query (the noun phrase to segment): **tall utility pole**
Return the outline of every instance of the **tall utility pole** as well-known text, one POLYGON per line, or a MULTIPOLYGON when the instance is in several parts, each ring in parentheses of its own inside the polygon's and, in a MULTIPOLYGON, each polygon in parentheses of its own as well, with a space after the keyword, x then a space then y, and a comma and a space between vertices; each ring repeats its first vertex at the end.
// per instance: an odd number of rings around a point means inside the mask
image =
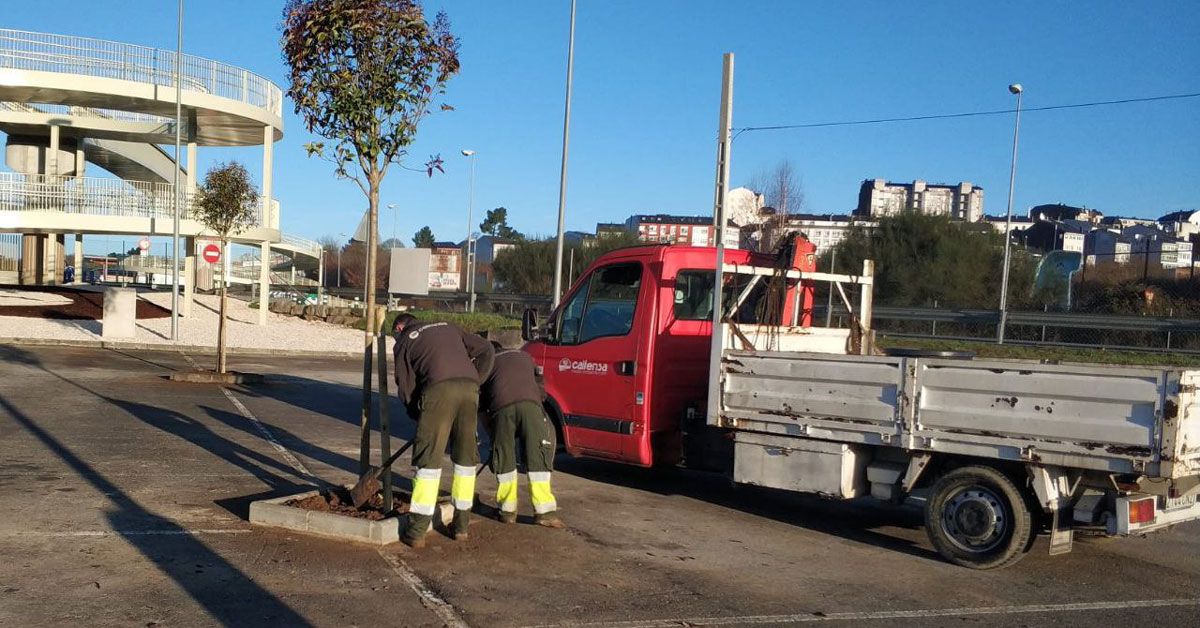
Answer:
POLYGON ((1023 88, 1021 84, 1015 83, 1008 86, 1009 91, 1017 97, 1011 162, 1010 167, 1010 178, 1008 194, 1006 221, 1005 242, 1000 300, 1000 318, 997 331, 997 344, 1003 344, 1005 338, 1007 317, 1007 300, 1012 233, 1012 215, 1019 132, 1019 127, 1023 88))
POLYGON ((465 149, 461 151, 462 155, 470 159, 471 165, 469 184, 467 226, 467 235, 465 243, 465 266, 466 288, 468 292, 468 298, 465 311, 474 312, 475 308, 474 273, 474 250, 473 243, 474 239, 473 218, 473 206, 475 167, 475 150, 465 149))
MULTIPOLYGON (((716 249, 716 259, 713 298, 711 341, 711 356, 719 358, 722 343, 723 305, 722 301, 723 269, 725 255, 724 242, 724 231, 726 227, 726 200, 729 187, 729 182, 733 94, 734 53, 725 53, 723 61, 722 88, 718 132, 717 168, 715 185, 714 224, 713 230, 716 249)), ((718 370, 711 369, 707 403, 709 424, 714 424, 719 412, 719 395, 720 387, 718 370)))
POLYGON ((179 178, 179 170, 181 146, 181 126, 182 122, 181 93, 182 65, 181 60, 183 40, 183 20, 184 0, 178 0, 177 11, 177 46, 175 58, 175 70, 174 77, 176 89, 176 106, 174 148, 173 181, 173 237, 172 272, 171 340, 177 342, 179 338, 179 295, 180 291, 179 272, 180 240, 180 214, 181 210, 179 178))
POLYGON ((562 276, 564 241, 564 226, 570 120, 573 79, 573 58, 575 30, 576 0, 572 0, 571 7, 567 71, 562 157, 561 164, 555 265, 552 300, 552 308, 556 308, 560 302, 562 294, 562 276))

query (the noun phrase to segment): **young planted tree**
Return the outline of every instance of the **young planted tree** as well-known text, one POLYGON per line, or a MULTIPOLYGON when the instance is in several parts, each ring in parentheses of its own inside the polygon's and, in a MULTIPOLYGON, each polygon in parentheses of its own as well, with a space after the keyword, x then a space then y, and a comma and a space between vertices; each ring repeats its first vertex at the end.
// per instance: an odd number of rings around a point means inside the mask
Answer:
MULTIPOLYGON (((227 251, 230 239, 255 225, 257 221, 257 211, 259 204, 259 194, 244 166, 235 161, 216 165, 207 173, 194 198, 192 210, 193 216, 221 241, 221 251, 227 251)), ((217 373, 226 373, 226 344, 227 280, 221 282, 217 344, 217 373)), ((265 294, 258 307, 267 307, 265 294)), ((265 264, 269 260, 261 260, 265 264)))
MULTIPOLYGON (((365 279, 366 309, 361 467, 366 469, 369 440, 371 354, 379 321, 375 321, 378 211, 381 184, 391 165, 402 163, 416 135, 418 125, 444 91, 447 81, 459 71, 458 40, 450 31, 449 19, 440 11, 432 22, 427 20, 420 3, 415 0, 288 0, 284 10, 282 45, 290 81, 288 93, 308 130, 330 141, 307 144, 307 153, 331 160, 336 176, 353 180, 367 197, 369 210, 365 279)), ((442 171, 441 157, 433 156, 425 164, 424 172, 442 171)), ((440 110, 453 109, 443 103, 440 110)))

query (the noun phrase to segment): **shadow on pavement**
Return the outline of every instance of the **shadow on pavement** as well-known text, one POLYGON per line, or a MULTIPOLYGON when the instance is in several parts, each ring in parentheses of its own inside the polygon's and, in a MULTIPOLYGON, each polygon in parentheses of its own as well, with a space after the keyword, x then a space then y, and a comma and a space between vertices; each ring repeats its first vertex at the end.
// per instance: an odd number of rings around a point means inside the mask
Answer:
MULTIPOLYGON (((8 400, 0 396, 0 407, 19 424, 109 501, 114 507, 105 514, 114 532, 136 549, 196 602, 216 621, 226 626, 254 623, 294 626, 309 626, 309 622, 270 592, 257 585, 252 579, 189 533, 187 529, 142 507, 131 497, 42 428, 8 400), (251 620, 246 614, 246 608, 253 608, 258 620, 251 620), (204 565, 210 572, 202 576, 196 565, 204 565), (155 534, 130 533, 153 530, 155 534), (127 526, 137 526, 137 530, 130 530, 127 526)), ((0 356, 37 368, 42 368, 40 362, 32 355, 17 348, 5 347, 0 356)))
POLYGON ((555 471, 608 484, 647 491, 661 495, 678 495, 853 541, 932 560, 940 560, 936 553, 906 540, 875 531, 880 527, 920 528, 923 524, 920 512, 907 507, 895 507, 864 500, 836 500, 746 485, 736 485, 726 476, 716 473, 686 470, 681 468, 643 468, 598 461, 572 458, 561 453, 555 461, 555 471))

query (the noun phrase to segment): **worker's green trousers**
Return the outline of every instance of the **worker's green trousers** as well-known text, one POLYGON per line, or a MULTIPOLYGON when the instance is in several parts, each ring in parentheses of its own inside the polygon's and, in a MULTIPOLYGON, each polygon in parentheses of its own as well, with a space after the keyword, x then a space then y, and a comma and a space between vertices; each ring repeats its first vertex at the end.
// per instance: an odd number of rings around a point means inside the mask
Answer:
POLYGON ((517 494, 516 449, 517 438, 521 440, 525 453, 531 497, 535 512, 539 515, 546 515, 556 511, 556 502, 551 490, 551 474, 555 448, 553 427, 546 417, 540 404, 530 401, 521 401, 504 407, 495 412, 492 436, 492 470, 496 475, 498 483, 496 499, 501 512, 516 513, 518 500, 517 494))
POLYGON ((476 436, 478 399, 478 384, 469 380, 448 380, 431 385, 423 391, 419 401, 420 414, 414 443, 412 464, 416 468, 409 514, 409 526, 404 534, 409 538, 419 538, 427 532, 436 508, 444 455, 448 441, 451 445, 451 458, 454 464, 454 474, 451 487, 451 495, 456 511, 469 512, 473 506, 476 466, 479 461, 476 436))

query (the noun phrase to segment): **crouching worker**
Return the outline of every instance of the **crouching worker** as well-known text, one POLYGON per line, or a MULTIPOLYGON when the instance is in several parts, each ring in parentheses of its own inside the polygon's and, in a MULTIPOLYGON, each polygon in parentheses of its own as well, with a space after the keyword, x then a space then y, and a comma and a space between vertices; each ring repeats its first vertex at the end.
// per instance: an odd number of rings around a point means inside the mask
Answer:
POLYGON ((484 339, 447 322, 419 323, 411 314, 400 314, 393 325, 395 370, 398 395, 417 424, 412 462, 416 470, 407 525, 401 536, 406 545, 421 548, 437 505, 444 453, 449 441, 454 469, 451 492, 455 511, 451 533, 454 539, 466 539, 474 495, 476 467, 479 461, 476 438, 479 386, 491 371, 494 348, 484 339))
POLYGON ((500 521, 513 524, 517 519, 518 489, 516 446, 519 438, 525 453, 531 498, 538 525, 560 529, 563 525, 557 514, 556 501, 551 490, 551 477, 553 458, 555 453, 554 430, 542 408, 544 394, 532 358, 522 350, 501 350, 498 343, 493 343, 496 350, 493 368, 480 390, 481 409, 490 415, 492 446, 491 458, 498 485, 496 497, 500 521))

